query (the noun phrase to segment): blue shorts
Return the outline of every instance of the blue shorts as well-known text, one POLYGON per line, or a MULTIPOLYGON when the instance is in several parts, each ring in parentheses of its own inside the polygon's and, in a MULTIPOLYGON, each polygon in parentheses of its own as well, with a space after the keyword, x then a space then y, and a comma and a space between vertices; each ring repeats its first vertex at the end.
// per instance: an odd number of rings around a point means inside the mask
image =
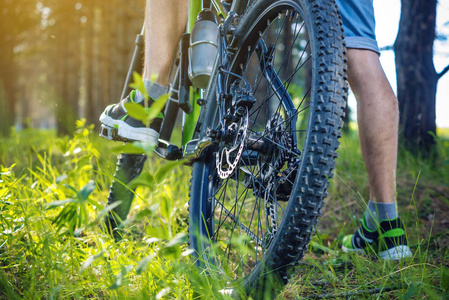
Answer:
POLYGON ((347 48, 367 49, 381 54, 376 40, 375 31, 375 18, 374 13, 373 0, 336 0, 336 3, 340 11, 343 23, 343 27, 345 35, 346 45, 347 48))

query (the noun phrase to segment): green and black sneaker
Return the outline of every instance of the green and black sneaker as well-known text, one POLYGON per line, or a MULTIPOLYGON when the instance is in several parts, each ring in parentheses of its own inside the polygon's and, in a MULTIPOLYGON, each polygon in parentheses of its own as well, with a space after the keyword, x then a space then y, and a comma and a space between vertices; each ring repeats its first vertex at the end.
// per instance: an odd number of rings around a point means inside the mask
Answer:
MULTIPOLYGON (((155 118, 148 128, 140 121, 129 116, 124 106, 125 103, 133 102, 137 91, 133 90, 128 96, 119 102, 119 103, 107 106, 100 117, 100 123, 107 128, 117 130, 118 139, 150 142, 157 145, 162 121, 162 118, 155 118)), ((100 134, 100 135, 109 139, 117 139, 109 134, 100 134)), ((154 102, 151 98, 148 105, 150 105, 154 102)), ((138 104, 144 104, 142 102, 138 104)))
POLYGON ((391 220, 383 220, 380 224, 378 230, 374 231, 369 230, 366 226, 364 215, 361 220, 361 226, 355 233, 344 237, 342 243, 342 250, 345 252, 357 252, 361 251, 370 252, 375 252, 380 259, 389 260, 397 260, 411 257, 412 253, 408 245, 403 224, 399 218, 391 220))

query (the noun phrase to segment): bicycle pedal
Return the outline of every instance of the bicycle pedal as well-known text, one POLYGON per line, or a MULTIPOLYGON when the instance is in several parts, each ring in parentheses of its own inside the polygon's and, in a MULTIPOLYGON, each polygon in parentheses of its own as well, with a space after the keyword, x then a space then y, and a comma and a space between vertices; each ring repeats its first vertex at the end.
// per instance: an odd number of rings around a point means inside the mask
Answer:
POLYGON ((102 123, 99 134, 100 136, 109 140, 113 140, 114 139, 113 137, 117 135, 118 130, 115 128, 107 126, 103 124, 102 123))
POLYGON ((182 157, 182 150, 177 146, 167 141, 161 139, 157 140, 159 141, 158 147, 155 148, 154 152, 159 156, 167 160, 174 160, 181 159, 182 157))
POLYGON ((118 135, 118 129, 114 127, 112 127, 102 124, 101 126, 99 135, 104 138, 111 140, 125 142, 134 142, 133 140, 127 139, 122 137, 118 135))

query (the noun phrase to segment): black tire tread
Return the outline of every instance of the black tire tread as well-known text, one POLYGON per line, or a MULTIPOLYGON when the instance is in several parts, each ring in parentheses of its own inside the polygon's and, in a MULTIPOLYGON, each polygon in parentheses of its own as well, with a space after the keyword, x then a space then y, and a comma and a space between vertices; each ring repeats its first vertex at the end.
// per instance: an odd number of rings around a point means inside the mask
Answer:
POLYGON ((129 183, 141 173, 146 159, 146 155, 126 154, 118 154, 115 174, 109 190, 108 199, 108 206, 119 200, 123 202, 120 205, 114 208, 108 215, 105 222, 107 229, 111 234, 118 225, 119 220, 125 220, 127 216, 134 197, 134 191, 129 189, 126 185, 129 183))

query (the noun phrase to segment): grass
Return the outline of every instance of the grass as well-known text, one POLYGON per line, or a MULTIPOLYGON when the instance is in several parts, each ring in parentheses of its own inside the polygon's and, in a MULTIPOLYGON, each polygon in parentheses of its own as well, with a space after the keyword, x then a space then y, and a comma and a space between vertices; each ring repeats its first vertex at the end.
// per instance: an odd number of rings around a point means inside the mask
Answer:
MULTIPOLYGON (((168 172, 166 179, 159 182, 151 189, 139 188, 131 210, 131 217, 125 229, 123 239, 117 243, 100 229, 101 220, 110 208, 107 204, 108 189, 114 172, 117 143, 103 141, 92 132, 92 128, 79 121, 77 134, 72 138, 58 138, 54 132, 31 129, 13 133, 10 138, 2 139, 0 145, 0 299, 65 299, 69 298, 120 299, 172 299, 223 298, 219 291, 225 284, 224 280, 211 275, 206 276, 194 267, 190 259, 191 252, 187 246, 187 207, 189 183, 191 168, 180 166, 168 172)), ((399 159, 397 199, 401 216, 406 223, 408 238, 414 254, 413 259, 396 264, 380 261, 368 256, 343 254, 339 249, 339 242, 342 236, 355 230, 362 211, 362 204, 368 200, 367 181, 356 135, 354 131, 343 138, 336 176, 333 180, 327 204, 308 253, 279 299, 297 299, 328 296, 339 298, 437 299, 447 297, 449 276, 449 140, 442 138, 438 141, 440 155, 435 165, 402 153, 399 159)), ((154 174, 164 163, 151 157, 145 167, 148 173, 154 174)))

